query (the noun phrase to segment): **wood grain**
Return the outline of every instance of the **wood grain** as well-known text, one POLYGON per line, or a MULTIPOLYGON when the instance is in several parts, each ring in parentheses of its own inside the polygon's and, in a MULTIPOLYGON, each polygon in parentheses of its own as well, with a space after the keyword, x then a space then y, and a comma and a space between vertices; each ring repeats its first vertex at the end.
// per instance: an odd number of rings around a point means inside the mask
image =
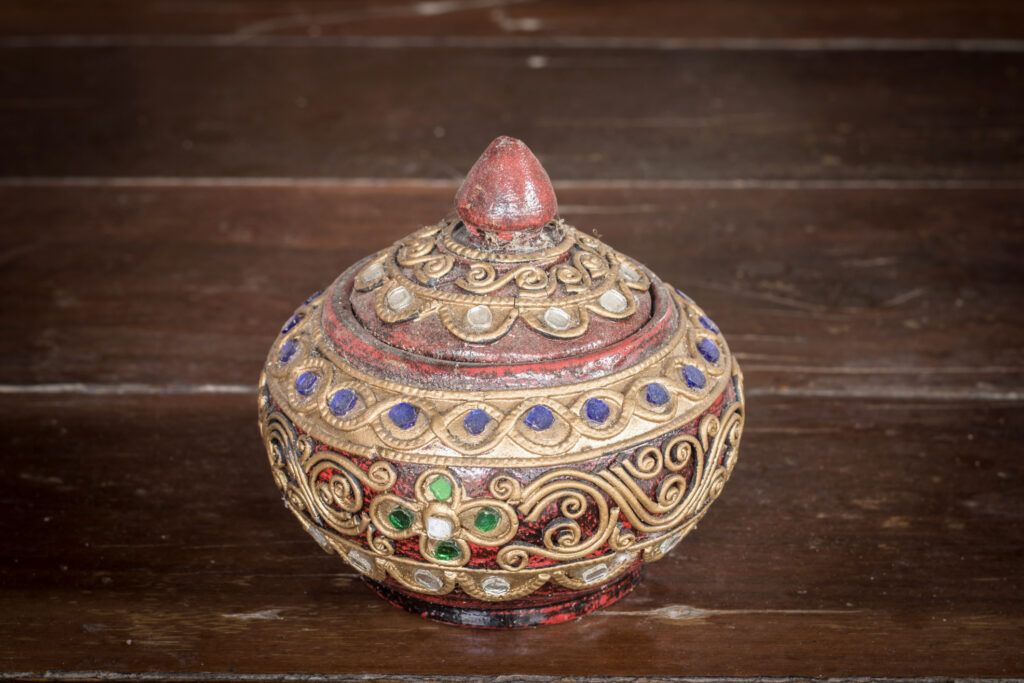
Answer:
POLYGON ((249 40, 278 36, 296 36, 313 40, 341 36, 400 36, 423 37, 454 36, 552 39, 562 36, 605 38, 612 37, 726 39, 819 38, 894 38, 898 39, 943 38, 1022 38, 1024 11, 1018 3, 1001 0, 871 0, 858 3, 852 12, 850 5, 809 0, 734 0, 726 3, 712 0, 640 0, 626 4, 605 0, 582 3, 566 0, 540 3, 509 0, 466 0, 446 2, 300 2, 290 1, 234 3, 215 0, 170 3, 155 1, 110 0, 83 5, 72 0, 51 1, 44 4, 24 0, 7 3, 0 19, 0 33, 15 36, 224 36, 249 40))
POLYGON ((1024 671, 1020 634, 1024 624, 1019 561, 1024 545, 1020 458, 1005 458, 1024 435, 1019 407, 936 403, 765 398, 752 400, 741 462, 725 494, 700 527, 668 560, 650 566, 637 593, 607 611, 573 624, 526 632, 472 632, 430 623, 390 607, 372 594, 336 557, 325 556, 281 506, 257 435, 253 397, 159 397, 137 398, 8 397, 0 399, 5 512, 0 521, 0 660, 7 671, 60 670, 343 673, 657 675, 881 675, 1021 675, 1024 671))
MULTIPOLYGON (((721 325, 747 374, 749 391, 956 399, 1018 400, 1024 391, 1023 335, 1020 322, 1024 200, 1016 190, 907 191, 679 190, 561 189, 562 213, 576 225, 635 257, 694 297, 721 325)), ((103 385, 139 383, 170 391, 176 385, 253 385, 276 330, 298 304, 358 259, 447 214, 455 187, 215 187, 84 187, 0 188, 0 222, 5 223, 0 299, 5 324, 20 334, 0 336, 0 383, 11 385, 80 382, 103 385)))
POLYGON ((6 105, 0 109, 0 138, 5 176, 207 176, 459 178, 495 136, 506 133, 528 141, 554 179, 813 180, 1021 180, 1024 176, 1024 119, 1020 115, 1024 53, 888 52, 762 52, 623 50, 615 52, 559 49, 379 49, 300 47, 25 48, 4 50, 5 67, 0 74, 6 105))
POLYGON ((895 0, 832 4, 805 0, 518 2, 509 0, 363 1, 16 2, 0 11, 0 426, 0 676, 5 679, 238 681, 293 680, 468 680, 486 676, 593 677, 807 678, 1024 677, 1024 495, 1019 442, 1024 434, 1024 192, 1024 6, 997 0, 895 0), (336 558, 324 555, 280 505, 257 434, 254 383, 275 331, 295 305, 356 259, 447 213, 459 178, 497 134, 523 137, 554 178, 564 217, 645 263, 695 298, 724 330, 747 375, 749 416, 740 463, 720 503, 670 558, 650 566, 636 594, 579 623, 520 633, 475 633, 429 623, 387 606, 336 558))

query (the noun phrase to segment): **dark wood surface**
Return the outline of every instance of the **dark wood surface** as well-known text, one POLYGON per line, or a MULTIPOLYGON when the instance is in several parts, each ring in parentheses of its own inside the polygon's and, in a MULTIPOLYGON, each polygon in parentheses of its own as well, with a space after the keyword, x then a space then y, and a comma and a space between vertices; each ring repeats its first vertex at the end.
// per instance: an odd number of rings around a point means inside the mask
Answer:
MULTIPOLYGON (((1024 194, 1019 189, 889 190, 719 189, 617 189, 598 186, 560 191, 562 215, 636 257, 696 299, 724 329, 747 374, 750 391, 922 398, 1015 400, 1024 381, 1024 351, 1021 347, 1018 274, 1024 269, 1024 194)), ((347 265, 449 211, 455 186, 425 187, 393 182, 382 187, 314 186, 243 187, 230 183, 211 187, 0 187, 0 216, 7 227, 9 255, 0 276, 0 302, 24 332, 0 337, 0 381, 12 384, 105 383, 253 385, 277 328, 309 293, 326 286, 347 265)))
POLYGON ((627 13, 620 2, 609 0, 539 2, 527 0, 450 0, 439 2, 310 0, 306 2, 203 0, 180 2, 101 0, 84 4, 71 0, 52 0, 43 4, 30 0, 10 0, 0 20, 0 28, 7 37, 67 42, 68 38, 108 37, 134 41, 156 38, 230 38, 237 42, 255 42, 272 37, 341 38, 421 37, 439 41, 452 37, 563 40, 579 38, 670 38, 718 41, 710 47, 764 40, 895 39, 903 41, 962 39, 1018 39, 1024 36, 1024 9, 1017 3, 998 0, 863 0, 854 7, 812 0, 730 0, 635 0, 627 13))
POLYGON ((458 178, 500 129, 530 142, 553 177, 562 181, 604 179, 719 181, 726 179, 789 180, 793 179, 1015 181, 1024 176, 1024 52, 759 50, 755 51, 535 48, 360 48, 305 43, 280 47, 168 46, 8 48, 0 84, 8 99, 0 115, 0 143, 9 172, 25 176, 354 177, 458 178))
POLYGON ((1021 671, 1020 551, 1024 538, 1019 503, 1024 468, 1015 445, 1024 437, 1017 406, 980 402, 797 399, 777 396, 753 398, 738 473, 699 529, 665 561, 650 566, 637 592, 617 605, 572 625, 519 632, 476 632, 435 624, 398 611, 371 593, 336 557, 323 554, 279 504, 255 428, 254 396, 77 397, 64 395, 0 399, 8 512, 0 520, 8 558, 1 567, 4 665, 9 670, 62 670, 471 674, 762 676, 836 676, 1005 675, 1021 671))
POLYGON ((1024 21, 1018 2, 774 2, 516 3, 509 2, 7 3, 0 14, 0 439, 0 677, 246 679, 255 675, 771 677, 1024 677, 1024 496, 1022 455, 1024 382, 1024 21), (747 374, 749 419, 737 474, 699 529, 666 560, 650 566, 635 595, 578 623, 519 633, 478 633, 427 623, 380 602, 337 558, 323 555, 280 505, 255 428, 255 380, 276 328, 296 304, 356 259, 447 213, 459 178, 490 139, 503 132, 525 138, 551 171, 565 218, 642 261, 698 300, 722 327, 747 374))

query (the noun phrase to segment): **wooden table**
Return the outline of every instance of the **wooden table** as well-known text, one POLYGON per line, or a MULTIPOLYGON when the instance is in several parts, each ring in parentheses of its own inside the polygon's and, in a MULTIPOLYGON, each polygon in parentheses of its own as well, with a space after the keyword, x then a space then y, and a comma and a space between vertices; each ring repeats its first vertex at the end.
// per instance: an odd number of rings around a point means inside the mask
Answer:
POLYGON ((10 2, 0 9, 0 302, 0 475, 0 665, 4 677, 121 680, 262 680, 286 673, 316 680, 498 676, 795 677, 1024 677, 1024 313, 1024 6, 990 0, 872 0, 857 6, 812 0, 595 3, 468 0, 368 3, 123 2, 10 2), (683 287, 720 322, 747 374, 749 417, 740 464, 721 502, 671 558, 652 566, 632 597, 578 623, 524 632, 475 632, 437 625, 395 610, 375 596, 336 557, 324 556, 280 505, 257 433, 254 383, 276 327, 302 299, 359 257, 446 213, 461 176, 492 137, 504 132, 527 140, 555 178, 563 215, 683 287))

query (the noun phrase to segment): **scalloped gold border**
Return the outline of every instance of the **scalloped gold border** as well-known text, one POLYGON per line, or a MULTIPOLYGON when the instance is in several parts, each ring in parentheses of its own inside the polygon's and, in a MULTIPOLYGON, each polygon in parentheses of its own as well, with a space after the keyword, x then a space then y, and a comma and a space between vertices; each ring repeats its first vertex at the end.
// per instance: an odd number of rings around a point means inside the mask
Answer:
POLYGON ((613 320, 625 319, 637 311, 634 291, 646 291, 653 281, 640 264, 631 261, 600 241, 559 220, 554 226, 563 232, 562 242, 548 249, 513 255, 484 251, 460 244, 452 237, 455 221, 424 227, 372 257, 356 276, 354 289, 359 292, 376 291, 373 302, 374 313, 385 324, 396 324, 437 314, 445 328, 456 337, 474 343, 492 342, 504 335, 516 319, 520 319, 542 334, 555 338, 576 338, 588 330, 590 314, 613 320), (440 290, 433 286, 435 280, 448 274, 456 265, 451 253, 470 260, 469 268, 454 283, 465 292, 440 290), (499 313, 494 324, 484 329, 474 328, 465 323, 465 311, 474 306, 486 306, 499 313), (598 302, 611 289, 625 296, 625 308, 621 311, 607 310, 598 302), (544 313, 549 308, 562 308, 573 323, 558 329, 546 321, 544 313), (398 311, 388 304, 388 294, 401 286, 410 294, 410 302, 398 311), (515 297, 496 297, 489 294, 513 283, 519 288, 515 297), (574 249, 578 249, 571 263, 545 263, 574 249), (557 298, 553 296, 560 283, 571 295, 557 298), (500 275, 493 264, 518 266, 500 275), (363 277, 372 268, 376 277, 363 277), (408 276, 402 269, 411 269, 408 276))
POLYGON ((370 457, 383 454, 397 461, 431 464, 471 464, 491 467, 495 462, 538 465, 574 462, 650 439, 686 424, 702 412, 725 391, 732 375, 742 375, 722 336, 703 331, 697 322, 703 311, 673 293, 683 323, 669 342, 639 364, 609 376, 576 385, 532 389, 472 392, 428 390, 378 378, 345 364, 330 348, 315 315, 309 315, 272 349, 266 368, 270 393, 297 425, 331 447, 370 457), (474 439, 450 428, 451 423, 471 407, 481 407, 498 420, 481 438, 474 439), (329 391, 346 387, 356 390, 364 404, 354 415, 338 419, 326 409, 329 391), (520 424, 521 414, 538 402, 547 405, 556 416, 558 429, 533 434, 520 424), (593 396, 607 398, 613 407, 613 420, 600 427, 592 426, 579 415, 581 400, 593 396), (386 413, 394 404, 415 399, 421 414, 411 429, 395 430, 386 419, 386 413), (638 395, 650 380, 664 384, 672 397, 665 410, 650 406, 638 395), (694 363, 704 372, 709 386, 693 391, 677 379, 680 365, 694 363), (294 379, 306 370, 316 370, 322 378, 313 394, 300 397, 294 389, 294 379), (699 339, 712 337, 722 353, 717 364, 705 363, 695 349, 699 339), (285 338, 300 341, 297 356, 288 366, 280 366, 275 357, 285 338))

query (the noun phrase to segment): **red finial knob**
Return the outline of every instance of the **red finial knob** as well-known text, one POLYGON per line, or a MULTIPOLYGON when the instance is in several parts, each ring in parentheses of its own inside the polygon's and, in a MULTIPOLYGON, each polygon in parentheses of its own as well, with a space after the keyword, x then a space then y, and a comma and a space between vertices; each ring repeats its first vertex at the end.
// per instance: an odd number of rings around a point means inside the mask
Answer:
POLYGON ((510 239, 515 232, 541 228, 557 214, 557 201, 548 175, 538 160, 522 141, 508 136, 502 136, 495 139, 486 149, 470 170, 456 196, 456 210, 462 220, 470 229, 493 233, 501 239, 510 239))

